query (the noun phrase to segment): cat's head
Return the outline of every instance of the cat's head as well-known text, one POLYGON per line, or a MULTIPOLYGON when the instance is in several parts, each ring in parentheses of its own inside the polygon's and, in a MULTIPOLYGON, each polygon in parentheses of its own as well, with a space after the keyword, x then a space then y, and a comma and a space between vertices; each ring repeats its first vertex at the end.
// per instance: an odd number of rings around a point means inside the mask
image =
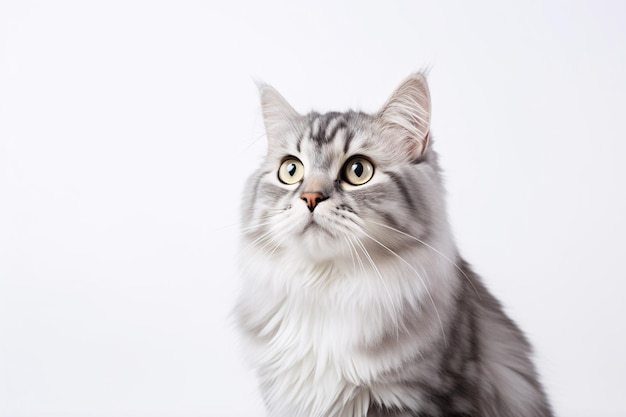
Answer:
POLYGON ((260 90, 263 115, 268 141, 268 151, 262 165, 250 179, 245 192, 243 208, 244 242, 248 249, 268 255, 286 253, 316 262, 332 260, 349 262, 369 256, 390 257, 404 248, 419 245, 419 240, 428 241, 446 225, 442 186, 435 154, 429 145, 429 129, 431 106, 428 88, 423 74, 413 74, 401 84, 378 113, 372 115, 354 111, 320 114, 313 112, 301 116, 273 87, 263 86, 260 90))

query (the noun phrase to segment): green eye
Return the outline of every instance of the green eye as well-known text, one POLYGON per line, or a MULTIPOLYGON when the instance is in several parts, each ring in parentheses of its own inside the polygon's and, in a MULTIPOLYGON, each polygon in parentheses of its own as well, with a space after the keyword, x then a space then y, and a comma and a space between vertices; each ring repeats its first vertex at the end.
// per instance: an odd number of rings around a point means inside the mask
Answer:
POLYGON ((349 159, 343 167, 342 178, 347 182, 353 185, 361 185, 366 183, 374 176, 374 165, 367 159, 361 156, 357 156, 349 159))
POLYGON ((283 161, 279 169, 278 173, 278 177, 280 181, 286 184, 293 184, 301 181, 304 175, 304 169, 303 165, 297 158, 293 157, 289 157, 283 161))

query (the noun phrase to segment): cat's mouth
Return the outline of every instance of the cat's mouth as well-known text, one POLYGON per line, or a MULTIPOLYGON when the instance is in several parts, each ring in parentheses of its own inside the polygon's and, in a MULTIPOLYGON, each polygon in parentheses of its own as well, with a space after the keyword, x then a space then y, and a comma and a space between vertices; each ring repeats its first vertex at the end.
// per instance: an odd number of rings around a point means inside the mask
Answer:
POLYGON ((301 234, 305 235, 318 232, 323 232, 327 234, 332 236, 330 232, 318 222, 316 221, 314 217, 311 217, 310 219, 304 227, 301 234))
POLYGON ((305 223, 300 232, 298 240, 298 247, 305 258, 315 261, 315 262, 326 261, 337 258, 338 254, 341 253, 341 248, 337 245, 338 241, 336 233, 334 233, 333 226, 324 221, 325 219, 315 216, 311 216, 305 223))

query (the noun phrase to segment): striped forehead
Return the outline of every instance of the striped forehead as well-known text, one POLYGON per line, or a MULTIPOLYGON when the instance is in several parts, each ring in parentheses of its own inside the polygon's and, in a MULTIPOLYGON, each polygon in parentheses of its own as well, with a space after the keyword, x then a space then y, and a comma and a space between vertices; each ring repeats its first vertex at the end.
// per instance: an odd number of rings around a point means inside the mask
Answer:
MULTIPOLYGON (((308 115, 308 125, 298 142, 297 147, 298 152, 307 151, 311 151, 320 156, 324 156, 330 157, 339 153, 349 153, 352 145, 355 134, 356 122, 358 118, 358 113, 350 112, 346 113, 330 112, 323 114, 312 113, 308 115)), ((319 161, 325 165, 330 161, 319 161)))

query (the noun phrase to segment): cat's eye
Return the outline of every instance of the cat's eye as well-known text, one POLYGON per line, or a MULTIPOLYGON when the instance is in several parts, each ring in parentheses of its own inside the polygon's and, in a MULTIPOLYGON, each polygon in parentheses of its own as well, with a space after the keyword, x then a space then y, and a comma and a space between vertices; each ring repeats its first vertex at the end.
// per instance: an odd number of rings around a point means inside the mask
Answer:
POLYGON ((343 168, 342 176, 343 180, 353 185, 361 185, 366 183, 374 176, 374 166, 369 160, 361 156, 356 156, 349 159, 346 163, 343 168))
POLYGON ((297 158, 293 157, 287 157, 282 163, 278 171, 278 177, 280 181, 288 185, 297 183, 297 182, 301 181, 304 176, 304 167, 302 163, 297 158))

